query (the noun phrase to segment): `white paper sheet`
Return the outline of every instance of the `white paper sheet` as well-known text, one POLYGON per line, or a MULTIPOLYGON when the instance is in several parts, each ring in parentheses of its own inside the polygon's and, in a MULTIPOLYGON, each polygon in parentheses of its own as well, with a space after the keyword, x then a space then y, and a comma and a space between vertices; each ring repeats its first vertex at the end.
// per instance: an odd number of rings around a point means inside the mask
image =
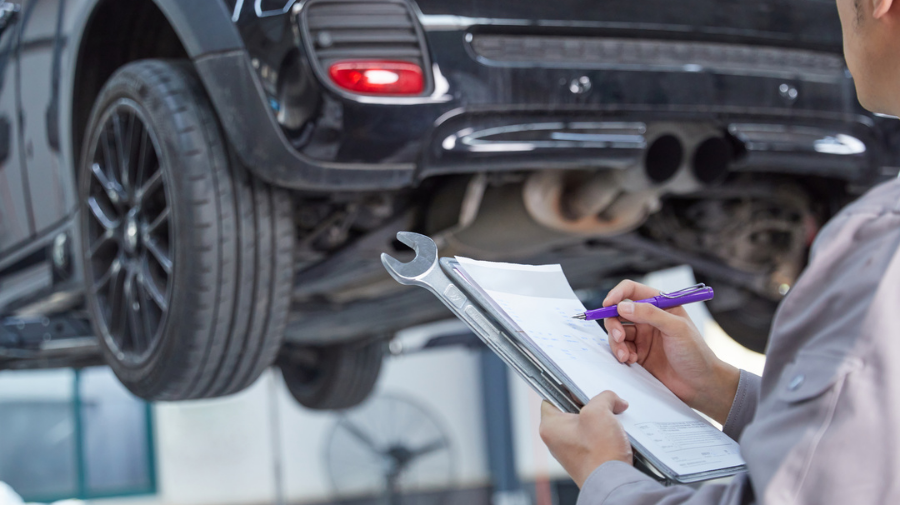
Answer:
POLYGON ((629 408, 618 416, 628 434, 640 445, 680 476, 743 465, 738 444, 732 440, 691 409, 640 365, 623 365, 616 360, 609 347, 607 336, 597 322, 572 319, 572 315, 586 310, 572 290, 559 265, 533 266, 486 262, 457 257, 468 278, 474 281, 521 330, 518 338, 529 339, 589 399, 606 390, 611 390, 629 402, 629 408))

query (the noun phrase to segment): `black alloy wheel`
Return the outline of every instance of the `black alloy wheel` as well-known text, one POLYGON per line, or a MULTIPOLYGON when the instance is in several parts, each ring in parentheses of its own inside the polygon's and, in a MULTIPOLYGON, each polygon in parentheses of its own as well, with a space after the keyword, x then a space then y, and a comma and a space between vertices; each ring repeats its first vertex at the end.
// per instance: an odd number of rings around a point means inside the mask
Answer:
POLYGON ((140 107, 133 100, 122 98, 109 108, 101 120, 101 132, 93 146, 86 211, 87 225, 87 277, 91 292, 98 304, 97 324, 108 347, 120 361, 135 364, 143 363, 158 344, 167 316, 172 294, 174 228, 170 222, 171 208, 166 176, 160 165, 158 138, 149 128, 140 107))
POLYGON ((134 394, 145 399, 171 401, 225 396, 247 388, 273 363, 282 345, 293 285, 293 221, 290 194, 255 179, 230 153, 214 110, 189 61, 145 60, 128 64, 115 72, 100 91, 87 126, 79 171, 80 213, 80 250, 88 311, 106 360, 122 383, 134 394))

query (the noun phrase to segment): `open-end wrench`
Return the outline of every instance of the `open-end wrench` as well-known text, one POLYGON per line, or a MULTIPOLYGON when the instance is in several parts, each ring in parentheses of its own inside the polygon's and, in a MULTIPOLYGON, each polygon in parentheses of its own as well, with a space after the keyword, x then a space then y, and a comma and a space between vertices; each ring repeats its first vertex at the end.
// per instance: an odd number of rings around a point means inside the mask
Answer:
POLYGON ((569 412, 577 412, 578 408, 568 395, 558 387, 543 373, 539 364, 533 362, 517 343, 491 322, 482 309, 475 304, 456 286, 448 278, 439 265, 437 245, 430 237, 410 232, 398 232, 397 239, 414 250, 417 256, 411 261, 405 264, 385 253, 381 255, 382 263, 393 278, 402 284, 419 286, 427 289, 440 299, 453 313, 467 324, 485 344, 513 368, 543 397, 562 410, 569 412))

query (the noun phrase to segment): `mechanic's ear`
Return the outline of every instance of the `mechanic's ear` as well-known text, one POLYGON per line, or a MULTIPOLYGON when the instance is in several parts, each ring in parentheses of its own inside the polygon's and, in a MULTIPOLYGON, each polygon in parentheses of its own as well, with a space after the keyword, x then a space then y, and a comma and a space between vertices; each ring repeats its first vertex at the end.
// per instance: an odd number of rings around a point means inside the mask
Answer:
POLYGON ((891 9, 893 5, 893 0, 871 0, 873 7, 873 14, 876 19, 882 19, 891 9))

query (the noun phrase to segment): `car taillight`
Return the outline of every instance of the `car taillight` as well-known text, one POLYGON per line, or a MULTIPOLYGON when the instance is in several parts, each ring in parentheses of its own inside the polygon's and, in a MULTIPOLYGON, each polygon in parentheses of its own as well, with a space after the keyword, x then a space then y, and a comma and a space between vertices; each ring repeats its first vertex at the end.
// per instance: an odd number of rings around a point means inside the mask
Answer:
POLYGON ((367 60, 338 61, 329 67, 329 74, 333 82, 341 88, 357 93, 385 95, 420 95, 424 89, 423 71, 419 66, 413 63, 397 61, 367 60))

